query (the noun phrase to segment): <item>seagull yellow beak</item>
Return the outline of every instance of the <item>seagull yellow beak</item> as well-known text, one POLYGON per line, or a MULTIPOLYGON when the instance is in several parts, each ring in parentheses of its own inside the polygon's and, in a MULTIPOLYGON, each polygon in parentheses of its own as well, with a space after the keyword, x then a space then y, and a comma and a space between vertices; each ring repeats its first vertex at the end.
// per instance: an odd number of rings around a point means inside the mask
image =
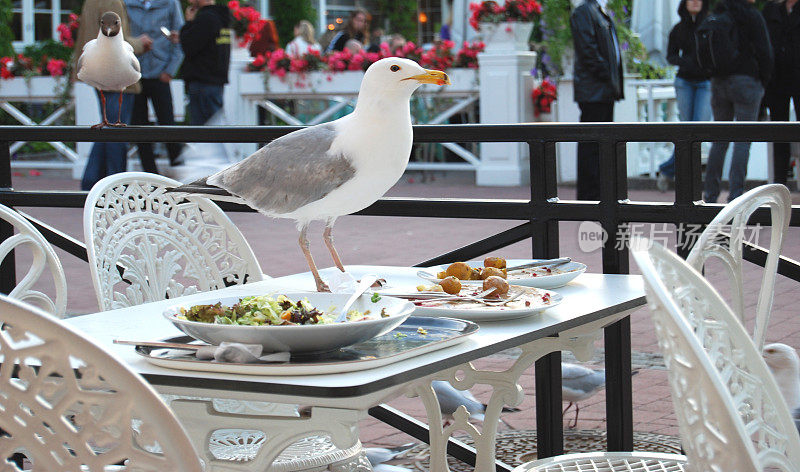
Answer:
POLYGON ((415 80, 421 83, 426 84, 448 85, 452 83, 449 78, 445 72, 437 70, 431 70, 425 69, 425 73, 409 77, 402 80, 415 80))

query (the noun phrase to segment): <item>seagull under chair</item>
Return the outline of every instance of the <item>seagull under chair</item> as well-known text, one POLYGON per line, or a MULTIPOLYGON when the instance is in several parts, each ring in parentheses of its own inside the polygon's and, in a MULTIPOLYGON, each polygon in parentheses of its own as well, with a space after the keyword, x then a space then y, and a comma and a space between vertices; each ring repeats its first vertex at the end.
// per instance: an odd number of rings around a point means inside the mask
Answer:
POLYGON ((245 203, 266 216, 294 219, 300 232, 299 244, 314 278, 317 291, 330 291, 320 276, 310 251, 307 231, 311 221, 322 221, 326 223, 323 238, 337 268, 344 272, 344 267, 333 243, 332 229, 337 217, 360 211, 375 202, 402 176, 409 160, 413 138, 409 101, 413 92, 422 84, 449 85, 449 78, 444 72, 424 69, 412 60, 393 57, 377 61, 368 68, 362 81, 356 106, 352 113, 332 122, 320 124, 292 132, 269 143, 242 161, 215 174, 178 187, 170 191, 197 194, 213 199, 245 203))
POLYGON ((140 65, 131 45, 124 41, 121 25, 121 19, 117 13, 110 11, 103 13, 100 19, 100 30, 96 39, 87 42, 84 46, 76 67, 78 79, 96 88, 99 92, 102 104, 103 116, 102 122, 92 126, 92 128, 101 128, 105 126, 127 126, 121 121, 122 93, 119 97, 119 110, 118 121, 112 124, 108 121, 105 108, 106 99, 103 91, 123 91, 129 86, 137 82, 141 77, 140 65))

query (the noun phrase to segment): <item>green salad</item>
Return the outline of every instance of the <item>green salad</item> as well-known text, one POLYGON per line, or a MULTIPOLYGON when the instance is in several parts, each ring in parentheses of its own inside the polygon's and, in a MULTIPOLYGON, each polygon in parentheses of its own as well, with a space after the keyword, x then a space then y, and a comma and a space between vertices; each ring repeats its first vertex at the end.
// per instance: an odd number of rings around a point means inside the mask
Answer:
MULTIPOLYGON (((295 302, 283 295, 274 296, 266 295, 264 296, 252 296, 241 298, 239 302, 230 307, 218 303, 211 305, 197 305, 187 308, 181 307, 177 317, 184 320, 217 324, 256 326, 313 325, 328 324, 333 323, 336 316, 328 312, 335 311, 335 307, 329 308, 327 313, 315 307, 305 298, 295 302)), ((348 321, 356 321, 371 319, 369 310, 362 312, 352 309, 348 314, 348 321)))

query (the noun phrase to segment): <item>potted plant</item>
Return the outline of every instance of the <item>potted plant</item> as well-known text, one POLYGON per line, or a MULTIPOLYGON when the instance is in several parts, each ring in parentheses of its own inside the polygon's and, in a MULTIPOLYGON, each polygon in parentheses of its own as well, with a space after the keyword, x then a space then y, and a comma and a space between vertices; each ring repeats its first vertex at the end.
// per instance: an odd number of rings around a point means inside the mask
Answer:
POLYGON ((535 23, 542 11, 541 4, 536 0, 506 0, 502 6, 493 0, 485 0, 478 3, 470 3, 472 14, 469 21, 472 27, 481 32, 485 43, 487 52, 503 52, 519 50, 529 51, 529 39, 535 23))

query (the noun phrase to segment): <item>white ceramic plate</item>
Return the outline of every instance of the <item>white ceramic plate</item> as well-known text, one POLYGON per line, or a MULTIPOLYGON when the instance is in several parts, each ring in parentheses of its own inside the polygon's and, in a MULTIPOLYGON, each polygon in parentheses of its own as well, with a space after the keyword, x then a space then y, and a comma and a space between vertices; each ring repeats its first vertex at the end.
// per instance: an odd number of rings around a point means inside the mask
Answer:
MULTIPOLYGON (((358 371, 378 367, 461 343, 479 329, 478 325, 468 321, 446 318, 426 318, 411 316, 392 331, 367 341, 319 355, 300 355, 285 363, 261 364, 221 363, 210 361, 198 360, 190 351, 152 348, 147 346, 136 346, 136 352, 152 364, 173 369, 251 375, 267 375, 286 376, 331 374, 358 371), (420 332, 420 328, 424 328, 424 334, 420 332)), ((164 340, 168 342, 187 342, 191 339, 185 335, 164 340)))
MULTIPOLYGON (((203 300, 197 300, 191 305, 175 305, 166 309, 162 314, 179 329, 193 338, 215 345, 225 342, 237 342, 247 344, 261 344, 264 348, 264 352, 319 352, 332 350, 367 340, 388 332, 401 324, 414 310, 413 304, 405 300, 383 296, 378 302, 372 303, 370 294, 364 294, 354 303, 351 309, 363 311, 369 310, 375 319, 350 322, 316 325, 276 326, 250 326, 226 325, 189 321, 177 318, 180 308, 198 305, 221 303, 226 306, 230 306, 246 295, 226 297, 213 297, 203 300), (381 312, 385 307, 388 317, 382 319, 381 312)), ((282 294, 294 301, 305 298, 318 309, 335 315, 350 295, 312 292, 284 292, 271 295, 276 296, 282 294)), ((264 293, 254 293, 253 295, 269 295, 264 293)))
MULTIPOLYGON (((490 306, 471 301, 439 301, 432 299, 416 304, 414 316, 450 317, 473 321, 495 321, 515 319, 532 315, 557 305, 562 302, 562 296, 556 292, 530 287, 511 285, 509 294, 514 295, 520 291, 524 292, 520 297, 506 305, 496 306, 490 306)), ((461 294, 473 294, 473 292, 480 291, 480 287, 473 285, 467 285, 462 288, 461 294)))
MULTIPOLYGON (((510 284, 547 289, 557 288, 563 286, 587 270, 587 266, 579 262, 572 261, 552 269, 552 273, 548 274, 538 268, 525 269, 518 271, 514 271, 508 274, 508 280, 510 284)), ((429 268, 425 270, 431 273, 435 276, 438 272, 445 271, 450 264, 446 264, 429 268)), ((513 266, 535 261, 536 260, 510 260, 506 262, 509 267, 513 266)), ((471 261, 467 264, 474 268, 479 268, 483 267, 483 261, 471 261)), ((468 284, 483 283, 480 281, 461 281, 468 284)))

